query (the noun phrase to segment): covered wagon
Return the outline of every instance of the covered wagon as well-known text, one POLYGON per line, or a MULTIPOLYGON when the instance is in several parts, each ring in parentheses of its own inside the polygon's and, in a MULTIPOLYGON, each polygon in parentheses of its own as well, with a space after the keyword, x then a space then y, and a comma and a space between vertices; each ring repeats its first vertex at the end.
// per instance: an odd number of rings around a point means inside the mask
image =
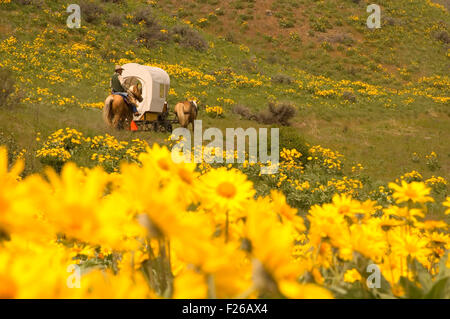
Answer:
POLYGON ((129 63, 122 66, 123 70, 122 75, 127 86, 138 85, 142 85, 142 102, 137 102, 137 108, 140 115, 132 119, 140 130, 172 131, 172 124, 175 120, 168 120, 168 111, 167 98, 170 86, 170 78, 166 71, 160 68, 133 63, 129 63))

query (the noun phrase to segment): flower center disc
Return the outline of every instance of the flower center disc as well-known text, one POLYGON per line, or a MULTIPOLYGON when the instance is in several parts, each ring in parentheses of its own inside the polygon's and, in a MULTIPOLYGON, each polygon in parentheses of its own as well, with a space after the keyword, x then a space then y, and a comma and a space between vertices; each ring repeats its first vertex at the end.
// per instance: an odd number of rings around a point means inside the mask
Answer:
POLYGON ((163 158, 159 159, 157 163, 158 163, 158 166, 162 169, 167 171, 168 169, 169 171, 169 166, 165 159, 161 159, 163 158))
POLYGON ((188 184, 192 184, 192 177, 190 173, 190 172, 185 169, 181 168, 178 172, 178 173, 180 177, 184 182, 188 184))
POLYGON ((413 190, 406 190, 405 194, 408 198, 413 199, 417 197, 417 193, 413 190))
POLYGON ((219 195, 226 198, 230 198, 234 197, 236 193, 236 189, 234 185, 232 183, 225 181, 227 182, 223 182, 217 187, 217 191, 219 195))

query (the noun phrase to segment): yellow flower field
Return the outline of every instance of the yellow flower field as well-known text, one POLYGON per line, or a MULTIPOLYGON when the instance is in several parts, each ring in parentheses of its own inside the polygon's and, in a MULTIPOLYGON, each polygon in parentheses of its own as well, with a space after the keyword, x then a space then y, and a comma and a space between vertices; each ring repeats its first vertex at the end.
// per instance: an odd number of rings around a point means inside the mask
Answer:
MULTIPOLYGON (((155 145, 138 156, 140 163, 122 163, 119 173, 108 174, 101 167, 81 168, 72 163, 65 164, 59 176, 49 167, 44 175, 36 174, 19 178, 24 163, 20 160, 8 169, 6 148, 0 148, 0 228, 2 239, 0 245, 0 298, 254 298, 263 297, 286 298, 335 298, 356 290, 357 296, 376 297, 411 297, 411 286, 446 297, 446 289, 430 288, 448 278, 450 264, 446 261, 450 242, 446 220, 428 220, 426 203, 434 201, 426 184, 422 182, 390 184, 396 203, 384 207, 371 200, 359 201, 346 194, 334 195, 331 202, 313 206, 306 212, 299 212, 287 204, 285 195, 273 189, 268 196, 255 198, 253 183, 239 169, 210 168, 202 173, 197 170, 195 164, 174 164, 169 149, 155 145), (376 264, 382 276, 380 289, 368 288, 366 281, 369 275, 366 269, 369 264, 376 264), (79 278, 75 276, 74 269, 81 269, 79 278), (425 283, 421 279, 427 276, 429 281, 425 283)), ((450 196, 443 205, 450 207, 450 196)))
POLYGON ((57 0, 0 0, 0 298, 120 298, 175 299, 183 298, 308 299, 406 298, 450 299, 450 213, 448 143, 450 116, 449 38, 448 10, 442 1, 415 0, 382 1, 381 28, 367 28, 368 1, 337 1, 251 0, 224 1, 80 0, 81 26, 73 28, 67 23, 69 2, 57 0), (161 68, 171 77, 167 93, 159 89, 159 97, 167 102, 167 113, 160 116, 178 127, 173 107, 182 100, 196 100, 202 128, 279 128, 279 161, 276 174, 262 174, 261 168, 271 163, 254 162, 246 152, 244 161, 237 163, 238 151, 216 154, 216 149, 199 144, 203 156, 199 163, 177 163, 171 149, 177 142, 166 132, 138 130, 114 131, 102 121, 103 100, 111 93, 110 80, 116 65, 134 63, 161 68), (227 163, 210 163, 215 155, 223 155, 227 163))

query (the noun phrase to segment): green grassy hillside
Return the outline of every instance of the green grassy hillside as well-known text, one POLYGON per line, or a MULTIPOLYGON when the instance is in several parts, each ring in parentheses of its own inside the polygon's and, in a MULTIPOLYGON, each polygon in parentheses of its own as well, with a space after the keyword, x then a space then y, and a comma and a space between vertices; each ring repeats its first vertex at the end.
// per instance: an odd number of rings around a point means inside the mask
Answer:
POLYGON ((114 65, 134 62, 158 66, 167 70, 171 77, 170 105, 186 98, 196 98, 201 104, 200 118, 206 121, 204 125, 217 127, 260 126, 257 122, 243 120, 231 110, 237 105, 245 106, 254 112, 267 108, 268 102, 288 102, 295 105, 297 112, 291 124, 311 144, 317 144, 340 151, 352 162, 362 164, 372 178, 387 181, 416 168, 426 176, 437 175, 450 177, 450 132, 449 89, 448 12, 445 7, 430 1, 378 1, 382 8, 382 29, 368 30, 365 26, 367 1, 258 1, 232 1, 224 3, 217 1, 85 1, 81 2, 82 26, 79 30, 66 27, 68 1, 21 0, 0 2, 0 67, 16 79, 16 89, 8 104, 0 106, 0 139, 18 152, 25 148, 29 172, 39 170, 43 167, 34 154, 43 144, 35 138, 43 138, 61 128, 70 127, 92 135, 109 133, 127 141, 137 137, 151 142, 164 140, 167 136, 160 133, 142 132, 136 133, 111 131, 102 124, 100 108, 106 96, 114 65), (206 106, 220 106, 225 111, 219 118, 206 113, 206 106), (438 165, 430 166, 426 157, 432 152, 437 153, 438 165))
POLYGON ((448 53, 448 39, 442 36, 441 32, 448 32, 448 13, 445 7, 449 2, 427 1, 395 1, 333 0, 321 1, 299 0, 239 0, 227 1, 207 0, 201 1, 189 0, 177 1, 158 1, 161 7, 184 21, 188 21, 212 34, 219 34, 236 43, 244 43, 259 51, 269 60, 280 60, 287 64, 302 68, 314 74, 328 76, 339 79, 361 80, 371 83, 397 85, 425 76, 444 75, 449 68, 448 53), (371 30, 366 27, 366 20, 369 15, 366 11, 367 5, 375 3, 381 6, 381 30, 371 30))

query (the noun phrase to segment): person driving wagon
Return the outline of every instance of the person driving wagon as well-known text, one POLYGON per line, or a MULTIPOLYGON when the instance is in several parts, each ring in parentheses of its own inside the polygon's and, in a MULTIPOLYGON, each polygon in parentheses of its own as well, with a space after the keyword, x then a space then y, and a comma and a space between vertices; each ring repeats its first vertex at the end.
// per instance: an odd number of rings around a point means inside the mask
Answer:
POLYGON ((116 65, 115 68, 115 72, 110 81, 110 86, 112 94, 116 94, 120 95, 124 97, 125 101, 131 105, 134 115, 134 116, 138 116, 140 115, 137 109, 137 106, 136 101, 132 94, 126 86, 124 82, 124 78, 122 76, 122 71, 124 70, 120 65, 116 65))

